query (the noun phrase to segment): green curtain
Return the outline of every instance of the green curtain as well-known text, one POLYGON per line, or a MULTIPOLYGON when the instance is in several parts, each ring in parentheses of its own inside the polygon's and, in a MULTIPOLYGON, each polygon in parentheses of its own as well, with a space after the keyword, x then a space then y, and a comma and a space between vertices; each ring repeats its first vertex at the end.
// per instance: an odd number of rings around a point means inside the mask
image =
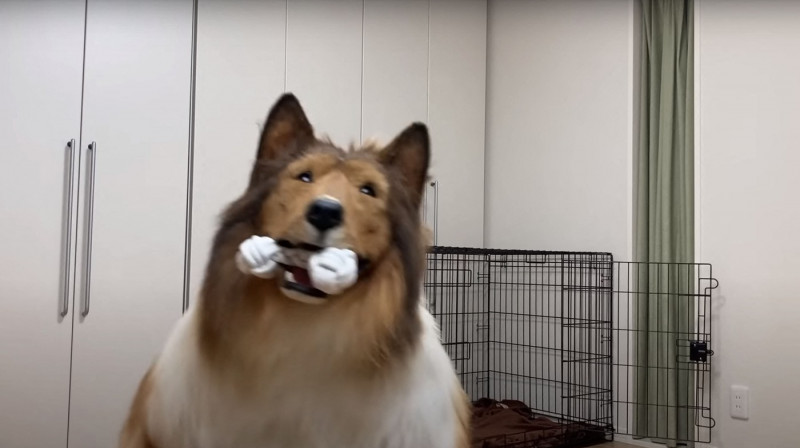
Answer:
MULTIPOLYGON (((694 261, 694 217, 693 2, 689 0, 640 0, 641 30, 639 130, 635 172, 636 177, 634 243, 635 256, 637 262, 690 263, 694 261)), ((634 295, 633 311, 636 318, 634 390, 635 402, 633 435, 676 446, 676 441, 691 441, 694 437, 694 375, 686 358, 686 347, 694 325, 693 271, 691 265, 659 264, 639 264, 633 280, 638 294, 634 295)))

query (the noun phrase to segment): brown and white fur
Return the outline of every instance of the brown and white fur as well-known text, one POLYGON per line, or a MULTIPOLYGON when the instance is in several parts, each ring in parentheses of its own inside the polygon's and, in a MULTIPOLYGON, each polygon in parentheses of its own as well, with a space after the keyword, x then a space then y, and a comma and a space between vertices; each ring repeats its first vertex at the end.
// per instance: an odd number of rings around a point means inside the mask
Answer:
POLYGON ((296 97, 286 94, 273 106, 264 128, 248 188, 225 212, 215 239, 199 300, 180 320, 162 352, 141 383, 121 435, 120 448, 466 448, 469 444, 469 404, 439 339, 436 323, 423 306, 422 283, 425 244, 419 212, 429 161, 429 136, 424 124, 412 124, 383 149, 372 145, 346 151, 316 137, 296 97), (287 243, 351 249, 366 265, 357 282, 342 294, 325 298, 319 307, 293 300, 282 293, 280 280, 260 278, 240 272, 234 263, 239 244, 252 235, 264 235, 287 243), (319 197, 333 198, 342 204, 344 217, 340 226, 325 232, 317 231, 307 223, 306 210, 319 197))

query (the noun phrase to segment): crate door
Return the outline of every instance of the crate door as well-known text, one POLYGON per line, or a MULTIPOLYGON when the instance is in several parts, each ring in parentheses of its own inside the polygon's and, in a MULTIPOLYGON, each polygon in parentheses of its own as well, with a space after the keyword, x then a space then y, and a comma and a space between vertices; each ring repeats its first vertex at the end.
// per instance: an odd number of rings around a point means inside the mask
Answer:
POLYGON ((709 264, 649 263, 614 262, 613 273, 604 281, 611 289, 612 338, 613 366, 612 374, 614 427, 615 433, 653 440, 683 442, 710 442, 710 431, 714 425, 710 405, 712 344, 711 337, 711 308, 712 290, 718 286, 709 264))

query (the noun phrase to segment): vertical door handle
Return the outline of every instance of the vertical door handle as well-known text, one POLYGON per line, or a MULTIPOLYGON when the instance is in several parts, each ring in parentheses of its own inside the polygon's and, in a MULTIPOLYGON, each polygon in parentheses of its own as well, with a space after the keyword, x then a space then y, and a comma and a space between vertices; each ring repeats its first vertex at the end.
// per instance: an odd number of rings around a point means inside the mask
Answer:
POLYGON ((438 193, 439 181, 435 180, 430 183, 434 190, 434 205, 433 218, 434 222, 433 226, 434 236, 434 246, 438 246, 438 193))
POLYGON ((72 255, 73 211, 74 200, 73 191, 73 187, 75 163, 75 159, 77 151, 74 138, 67 143, 67 150, 69 154, 69 163, 67 183, 67 198, 66 213, 63 232, 65 233, 63 253, 63 287, 59 313, 60 317, 64 317, 68 314, 69 308, 70 274, 71 270, 70 267, 72 255))
POLYGON ((95 176, 97 144, 93 141, 88 147, 87 153, 88 193, 86 216, 84 259, 84 268, 83 272, 84 276, 83 302, 80 316, 85 317, 89 314, 90 306, 90 291, 91 271, 92 249, 93 219, 95 176))

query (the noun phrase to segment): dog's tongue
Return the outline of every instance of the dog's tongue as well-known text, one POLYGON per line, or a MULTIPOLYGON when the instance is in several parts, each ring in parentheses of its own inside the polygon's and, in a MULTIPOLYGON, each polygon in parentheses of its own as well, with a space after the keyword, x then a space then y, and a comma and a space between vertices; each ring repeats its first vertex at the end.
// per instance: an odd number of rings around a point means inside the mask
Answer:
POLYGON ((311 286, 311 282, 308 270, 303 268, 294 266, 295 267, 291 267, 291 271, 294 277, 294 281, 299 284, 307 286, 311 286))

